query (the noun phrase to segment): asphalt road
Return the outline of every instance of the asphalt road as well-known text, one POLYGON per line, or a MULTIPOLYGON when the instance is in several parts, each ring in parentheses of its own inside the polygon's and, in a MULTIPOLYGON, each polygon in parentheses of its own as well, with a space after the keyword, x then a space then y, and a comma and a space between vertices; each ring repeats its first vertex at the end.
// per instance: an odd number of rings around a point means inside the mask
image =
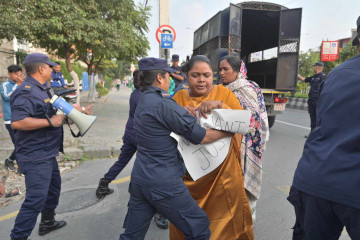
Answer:
MULTIPOLYGON (((95 191, 98 181, 116 159, 107 159, 105 160, 88 161, 73 171, 62 175, 62 193, 58 210, 57 218, 66 220, 68 224, 65 228, 51 233, 42 237, 38 236, 38 223, 30 239, 35 240, 51 239, 56 240, 81 240, 118 239, 123 230, 122 226, 127 210, 127 204, 129 197, 127 190, 129 181, 129 177, 133 163, 133 159, 119 176, 113 185, 115 192, 97 203, 95 191)), ((304 136, 309 133, 309 118, 307 111, 288 109, 282 114, 277 116, 277 120, 270 132, 270 141, 264 154, 264 173, 262 189, 262 194, 257 207, 257 219, 255 225, 255 240, 290 240, 295 217, 293 209, 286 199, 292 180, 294 171, 301 156, 305 140, 304 136)), ((14 216, 22 203, 18 202, 0 210, 0 239, 9 239, 9 233, 14 223, 14 216)), ((168 232, 157 228, 152 220, 150 228, 146 236, 148 240, 162 240, 168 239, 168 232)), ((344 231, 341 240, 350 239, 344 231)))

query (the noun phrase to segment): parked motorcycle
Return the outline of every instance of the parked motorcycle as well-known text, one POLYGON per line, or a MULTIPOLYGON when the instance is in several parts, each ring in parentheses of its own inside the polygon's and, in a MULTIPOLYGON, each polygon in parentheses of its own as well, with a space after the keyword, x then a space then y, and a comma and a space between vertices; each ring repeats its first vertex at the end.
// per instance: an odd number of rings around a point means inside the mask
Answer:
POLYGON ((52 87, 53 90, 55 95, 62 97, 67 101, 65 102, 67 102, 71 104, 75 104, 77 99, 76 89, 64 88, 60 87, 52 87))

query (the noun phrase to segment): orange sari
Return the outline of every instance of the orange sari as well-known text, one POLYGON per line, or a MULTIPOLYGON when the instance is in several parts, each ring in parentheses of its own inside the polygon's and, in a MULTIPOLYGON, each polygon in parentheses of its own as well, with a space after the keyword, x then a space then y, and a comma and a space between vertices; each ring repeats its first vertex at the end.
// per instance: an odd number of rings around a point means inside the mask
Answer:
MULTIPOLYGON (((210 220, 211 240, 250 240, 254 239, 254 235, 252 227, 252 222, 251 213, 245 191, 240 156, 240 147, 242 135, 236 134, 232 139, 229 152, 225 160, 220 166, 210 173, 194 182, 188 173, 183 178, 185 184, 188 188, 192 196, 206 213, 210 220)), ((199 107, 203 101, 219 100, 223 102, 223 108, 232 109, 242 109, 236 96, 228 89, 221 85, 213 87, 211 91, 207 96, 199 97, 190 97, 187 89, 181 90, 174 96, 174 100, 181 106, 186 106, 199 107)), ((172 224, 170 226, 170 240, 184 240, 184 234, 172 224)))

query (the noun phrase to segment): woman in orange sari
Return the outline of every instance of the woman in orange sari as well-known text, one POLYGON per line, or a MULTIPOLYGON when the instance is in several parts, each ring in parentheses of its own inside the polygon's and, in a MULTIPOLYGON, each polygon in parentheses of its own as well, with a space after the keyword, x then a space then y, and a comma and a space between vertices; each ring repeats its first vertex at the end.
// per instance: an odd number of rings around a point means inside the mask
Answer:
MULTIPOLYGON (((188 173, 183 178, 184 182, 188 188, 191 194, 208 216, 210 220, 211 239, 216 240, 249 240, 254 239, 254 235, 252 225, 251 213, 245 191, 241 164, 240 153, 241 135, 235 134, 232 139, 228 155, 221 165, 213 171, 194 182, 188 173)), ((221 85, 213 86, 213 73, 209 59, 204 56, 196 56, 191 59, 187 65, 187 80, 189 85, 189 89, 184 89, 180 91, 174 96, 174 100, 179 104, 195 114, 197 109, 202 117, 207 113, 210 113, 212 109, 218 108, 240 110, 242 107, 234 94, 228 89, 221 85)), ((184 235, 172 225, 170 227, 170 240, 184 240, 184 235)))

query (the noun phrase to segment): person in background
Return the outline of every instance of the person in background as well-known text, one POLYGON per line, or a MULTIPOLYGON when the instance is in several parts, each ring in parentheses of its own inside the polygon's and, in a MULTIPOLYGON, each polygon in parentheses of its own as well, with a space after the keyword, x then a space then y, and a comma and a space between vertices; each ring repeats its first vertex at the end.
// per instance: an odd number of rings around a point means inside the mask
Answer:
POLYGON ((52 78, 51 85, 52 88, 68 88, 68 87, 65 82, 63 75, 61 72, 61 66, 59 62, 55 62, 56 66, 53 67, 53 71, 51 77, 52 78))
POLYGON ((222 84, 233 92, 244 109, 252 111, 255 126, 252 131, 248 133, 242 138, 241 151, 241 159, 244 178, 244 183, 249 204, 251 209, 253 222, 255 222, 256 214, 256 203, 260 196, 262 177, 262 156, 265 149, 266 143, 269 139, 269 130, 268 119, 263 95, 259 86, 254 82, 247 79, 247 72, 245 64, 240 58, 233 55, 228 55, 220 60, 219 69, 220 78, 222 84))
POLYGON ((175 83, 173 79, 171 77, 170 80, 170 85, 168 93, 169 93, 172 98, 175 93, 174 90, 175 92, 175 83))
POLYGON ((359 55, 360 53, 360 32, 359 28, 360 24, 360 16, 357 20, 357 25, 358 27, 357 32, 358 32, 354 39, 353 38, 352 44, 353 46, 357 46, 357 50, 359 55))
POLYGON ((180 85, 186 80, 186 76, 182 70, 182 69, 179 65, 179 55, 175 54, 173 55, 172 56, 172 61, 171 59, 172 64, 171 68, 175 70, 175 72, 174 73, 170 73, 171 78, 174 80, 175 84, 175 88, 176 88, 180 85))
MULTIPOLYGON (((109 184, 117 177, 126 166, 137 151, 136 134, 134 128, 134 115, 140 99, 141 98, 140 77, 141 72, 139 70, 135 70, 133 74, 134 80, 134 84, 135 90, 131 93, 129 103, 130 108, 129 111, 129 117, 126 126, 125 132, 123 138, 123 145, 121 148, 121 153, 118 159, 99 182, 99 184, 96 190, 96 195, 98 198, 102 198, 109 194, 113 193, 115 189, 109 188, 109 184)), ((168 221, 159 214, 155 214, 155 221, 158 227, 164 229, 168 229, 168 221)))
POLYGON ((133 74, 134 78, 134 82, 135 90, 131 93, 129 103, 130 108, 129 111, 129 116, 128 120, 126 124, 125 132, 123 136, 123 145, 121 148, 121 153, 118 159, 99 182, 98 188, 96 190, 96 195, 98 198, 102 198, 109 194, 113 193, 115 191, 109 187, 109 183, 115 179, 125 167, 129 162, 137 150, 137 145, 134 127, 134 114, 141 96, 140 82, 139 77, 140 73, 137 69, 133 74))
MULTIPOLYGON (((358 109, 360 104, 359 92, 360 86, 360 54, 341 64, 332 70, 327 77, 318 100, 316 127, 307 140, 304 147, 302 156, 295 171, 293 181, 288 200, 294 207, 296 219, 293 229, 293 239, 300 240, 332 240, 339 239, 345 227, 347 232, 351 239, 356 240, 360 239, 360 144, 360 113, 358 109)), ((357 33, 360 34, 360 16, 357 22, 357 33)))
POLYGON ((120 91, 121 81, 120 79, 116 79, 116 87, 117 91, 120 91))
MULTIPOLYGON (((324 63, 320 62, 318 62, 313 65, 314 69, 314 75, 306 78, 298 74, 298 78, 302 81, 305 82, 310 83, 310 87, 308 103, 308 110, 310 115, 311 125, 311 133, 314 129, 316 125, 316 111, 320 90, 320 86, 325 79, 327 75, 322 72, 324 68, 324 63)), ((309 137, 306 134, 305 138, 309 137)))
MULTIPOLYGON (((7 68, 8 72, 8 79, 1 84, 1 96, 2 108, 4 112, 4 120, 5 126, 11 138, 11 140, 15 147, 15 143, 14 132, 11 126, 11 114, 10 97, 17 87, 23 82, 24 78, 21 76, 22 72, 22 68, 17 65, 11 65, 7 68)), ((5 167, 11 171, 16 171, 14 164, 16 158, 15 149, 14 149, 10 156, 5 161, 5 167)))

